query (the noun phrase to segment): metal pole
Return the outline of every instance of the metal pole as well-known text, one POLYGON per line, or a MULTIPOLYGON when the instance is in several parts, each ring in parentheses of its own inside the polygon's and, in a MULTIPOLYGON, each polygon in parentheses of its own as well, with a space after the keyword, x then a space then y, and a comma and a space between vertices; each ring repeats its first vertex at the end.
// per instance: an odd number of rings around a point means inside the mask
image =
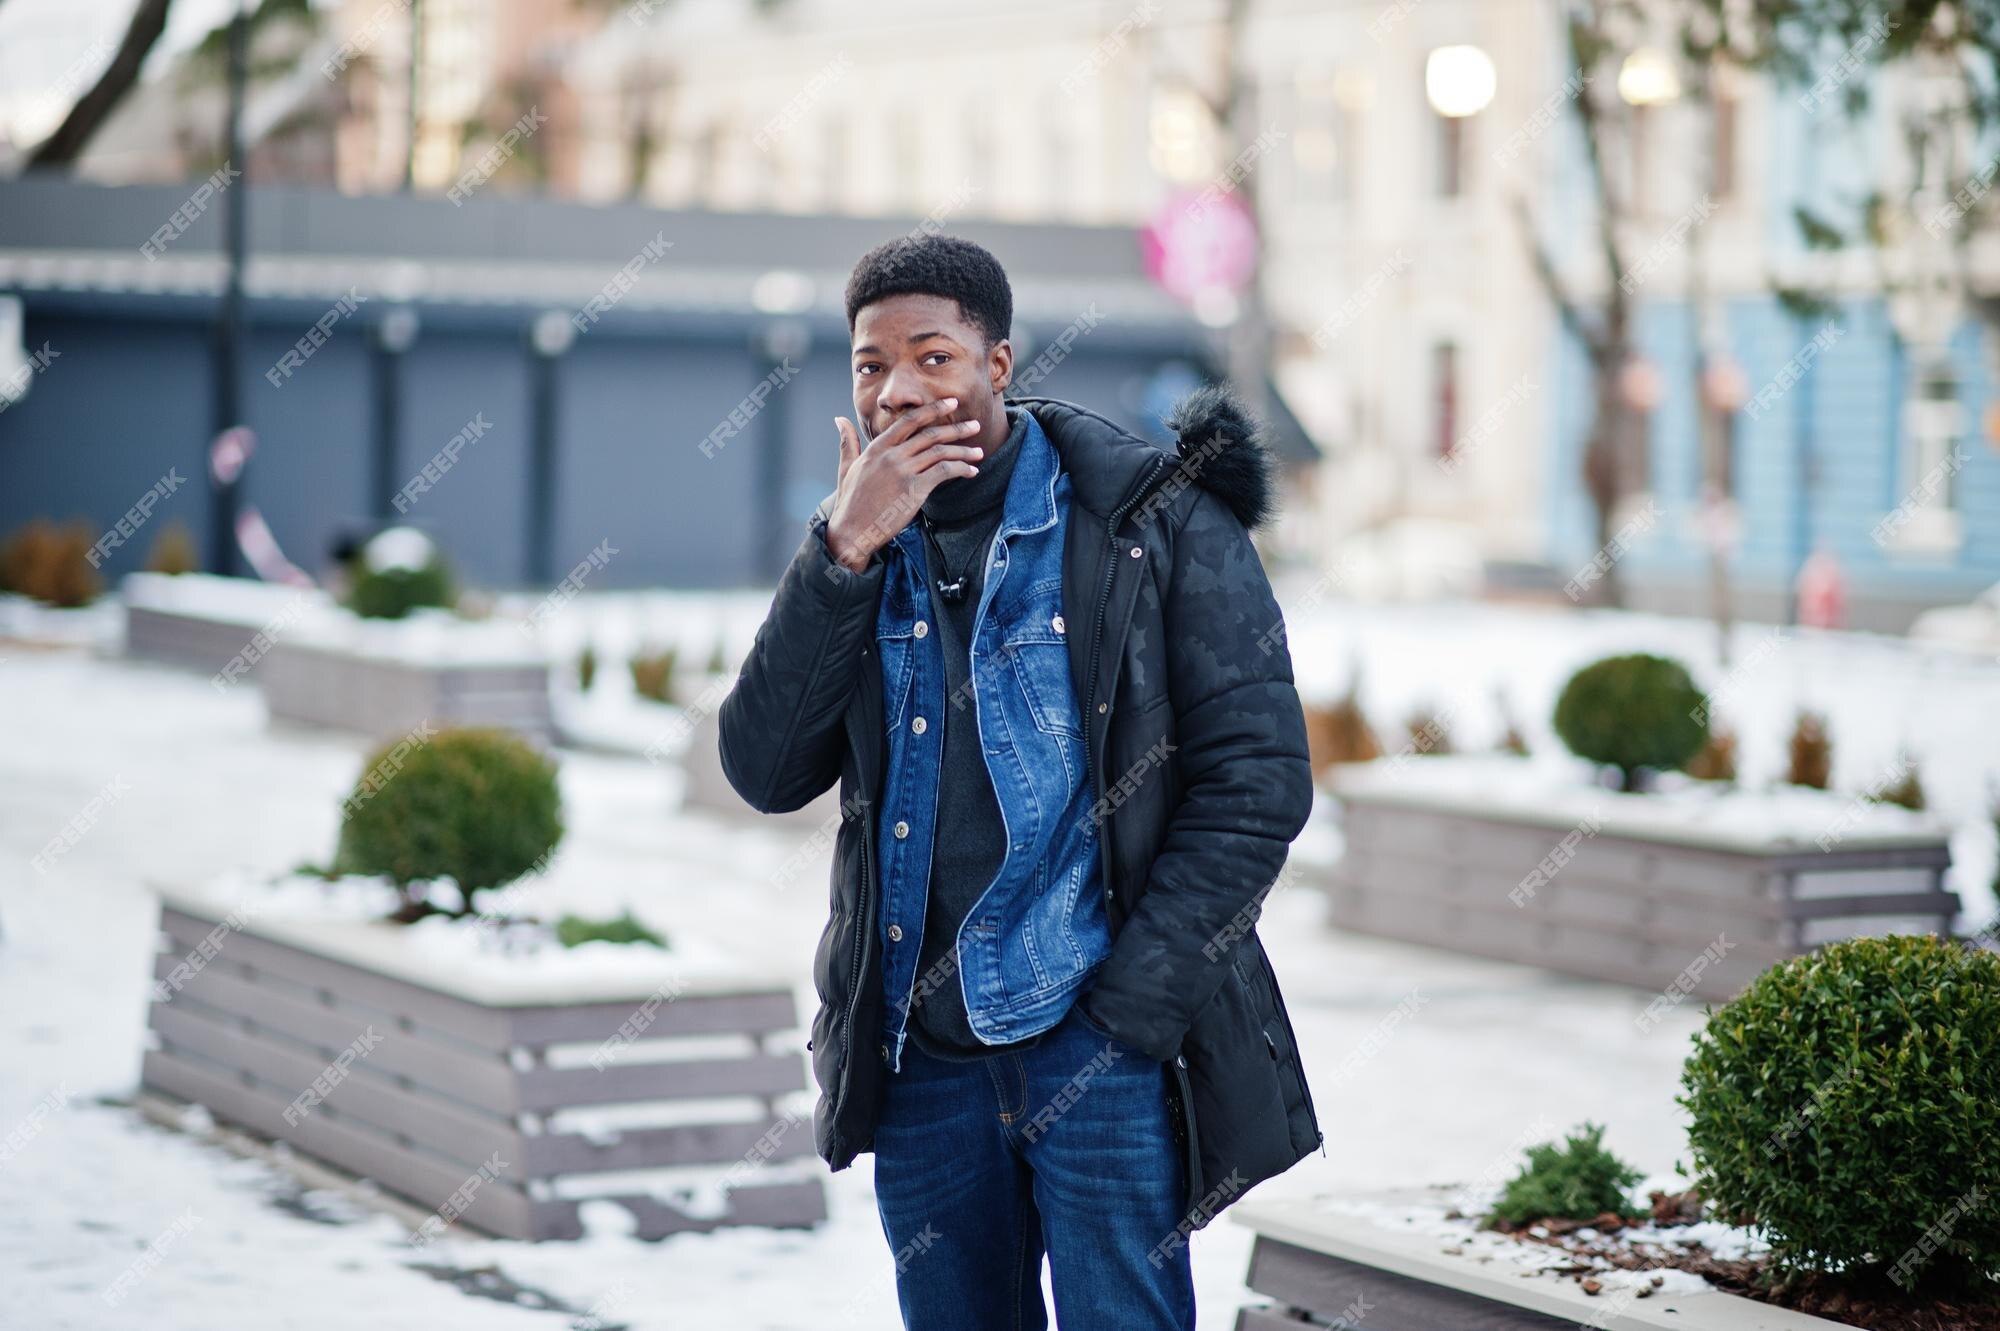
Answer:
MULTIPOLYGON (((226 145, 228 164, 241 174, 224 196, 224 231, 227 266, 216 337, 216 434, 243 424, 240 375, 243 334, 243 278, 247 247, 247 197, 250 185, 243 121, 247 76, 248 14, 239 0, 230 21, 228 36, 226 145)), ((215 573, 232 576, 241 572, 235 529, 239 504, 240 476, 211 488, 208 568, 215 573)), ((204 457, 202 471, 209 470, 204 457)))
POLYGON ((414 161, 418 143, 420 122, 420 76, 422 57, 422 0, 411 0, 409 8, 410 31, 408 49, 408 63, 406 89, 407 110, 406 150, 401 188, 404 193, 412 192, 414 185, 414 161))

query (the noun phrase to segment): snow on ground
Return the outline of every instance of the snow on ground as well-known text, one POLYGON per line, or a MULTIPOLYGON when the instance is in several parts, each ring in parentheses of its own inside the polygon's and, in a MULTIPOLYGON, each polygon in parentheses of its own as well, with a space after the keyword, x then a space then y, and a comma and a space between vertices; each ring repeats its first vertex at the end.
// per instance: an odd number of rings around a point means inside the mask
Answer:
MULTIPOLYGON (((396 1221, 301 1191, 284 1173, 150 1123, 128 1107, 142 1050, 156 883, 200 883, 240 867, 276 874, 331 853, 339 805, 367 747, 358 737, 269 726, 254 688, 219 694, 201 676, 0 642, 0 1193, 0 1270, 12 1326, 326 1330, 376 1324, 444 1330, 570 1327, 573 1315, 470 1295, 413 1267, 446 1258, 630 1327, 875 1328, 896 1325, 892 1268, 870 1194, 870 1156, 827 1180, 831 1218, 812 1232, 737 1230, 638 1244, 610 1217, 588 1211, 586 1241, 537 1245, 459 1237, 417 1258, 396 1221), (101 812, 44 874, 30 861, 95 798, 101 812)), ((1325 1149, 1251 1195, 1271 1197, 1504 1177, 1524 1147, 1590 1119, 1608 1124, 1607 1145, 1651 1173, 1668 1173, 1686 1158, 1676 1076, 1701 1014, 1690 1004, 1641 1031, 1647 994, 1328 930, 1318 896, 1299 889, 1274 895, 1261 931, 1286 991, 1327 1139, 1325 1149)), ((570 833, 551 870, 549 909, 612 915, 627 906, 669 936, 689 929, 793 980, 803 1015, 811 1012, 810 960, 825 912, 825 853, 799 868, 791 857, 812 829, 681 813, 672 769, 617 754, 566 753, 561 772, 570 833)), ((1462 740, 1483 739, 1492 685, 1506 680, 1533 741, 1548 745, 1545 704, 1567 669, 1600 651, 1666 645, 1702 664, 1700 625, 1471 607, 1295 610, 1293 652, 1309 690, 1334 691, 1353 648, 1365 652, 1369 703, 1391 718, 1420 697, 1463 709, 1462 740)), ((1808 637, 1743 672, 1742 698, 1777 731, 1790 719, 1772 700, 1802 695, 1832 709, 1843 784, 1909 737, 1941 807, 1976 808, 2000 717, 2000 673, 1808 637)), ((1240 1302, 1251 1235, 1225 1216, 1192 1241, 1202 1326, 1229 1326, 1240 1302)), ((1745 734, 1746 776, 1771 763, 1778 742, 1758 729, 1745 734)), ((1316 821, 1313 846, 1338 842, 1316 821)))

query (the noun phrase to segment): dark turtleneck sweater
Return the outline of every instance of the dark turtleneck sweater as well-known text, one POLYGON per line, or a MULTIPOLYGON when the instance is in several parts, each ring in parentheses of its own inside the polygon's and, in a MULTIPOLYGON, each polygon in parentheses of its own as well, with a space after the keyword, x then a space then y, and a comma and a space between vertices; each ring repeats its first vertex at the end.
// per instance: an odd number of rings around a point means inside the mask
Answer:
POLYGON ((964 1059, 1033 1047, 1041 1035, 999 1045, 981 1043, 969 1027, 955 951, 958 932, 973 905, 997 875, 1006 851, 1006 831, 982 751, 969 669, 969 650, 987 562, 1027 426, 1025 409, 1008 407, 1010 431, 1002 447, 977 462, 978 474, 944 481, 925 500, 922 509, 938 548, 922 540, 931 572, 929 584, 937 644, 943 655, 947 704, 943 709, 938 815, 918 969, 919 995, 910 1013, 910 1038, 924 1051, 938 1057, 964 1059), (965 596, 947 604, 938 593, 937 581, 965 577, 965 596))

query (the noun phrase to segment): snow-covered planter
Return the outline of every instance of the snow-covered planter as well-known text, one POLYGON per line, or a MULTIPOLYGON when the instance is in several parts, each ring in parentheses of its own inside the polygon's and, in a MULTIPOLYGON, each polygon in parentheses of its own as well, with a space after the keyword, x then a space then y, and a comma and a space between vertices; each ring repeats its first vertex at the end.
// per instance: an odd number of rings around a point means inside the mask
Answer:
POLYGON ((327 591, 243 578, 135 573, 123 580, 127 656, 208 671, 222 687, 250 679, 261 687, 272 718, 351 730, 375 737, 406 732, 422 724, 501 725, 545 744, 553 742, 548 653, 519 620, 470 620, 430 607, 398 620, 364 619, 340 605, 327 591))
POLYGON ((16 640, 41 647, 86 648, 101 652, 115 652, 118 633, 118 611, 115 602, 106 596, 79 608, 63 608, 44 604, 26 596, 0 592, 0 638, 16 640))
POLYGON ((197 891, 161 888, 160 937, 149 1022, 157 1046, 144 1054, 142 1082, 149 1090, 203 1105, 210 1112, 352 1172, 436 1212, 411 1237, 422 1243, 456 1221, 504 1238, 580 1238, 586 1205, 613 1202, 630 1214, 612 1223, 645 1239, 727 1225, 813 1225, 827 1214, 809 1110, 779 1105, 807 1086, 792 989, 676 932, 666 948, 597 942, 564 949, 530 922, 434 915, 408 927, 378 922, 403 899, 384 879, 291 877, 271 882, 232 877, 197 891))
POLYGON ((1689 780, 1654 793, 1630 794, 1584 786, 1533 760, 1498 756, 1413 758, 1351 765, 1334 778, 1331 791, 1340 802, 1344 852, 1327 873, 1333 923, 1342 928, 1633 985, 1677 1002, 1689 996, 1727 1000, 1770 965, 1830 941, 1852 936, 1949 931, 1959 900, 1942 883, 1951 861, 1947 832, 1920 814, 1847 796, 1791 786, 1763 792, 1689 780))
POLYGON ((400 620, 369 620, 348 616, 279 634, 258 670, 258 678, 271 718, 342 728, 377 737, 406 732, 422 724, 503 726, 545 745, 555 738, 549 699, 549 666, 546 652, 514 622, 462 620, 445 610, 421 609, 400 620))
POLYGON ((326 591, 252 579, 193 573, 171 575, 137 571, 120 582, 120 598, 125 608, 125 656, 217 674, 227 683, 255 675, 269 644, 285 631, 307 622, 334 620, 345 613, 326 591))
POLYGON ((1230 1218, 1256 1232, 1246 1284, 1275 1303, 1242 1310, 1237 1331, 1286 1331, 1313 1317, 1312 1325, 1417 1328, 1427 1331, 1554 1331, 1581 1326, 1616 1331, 1825 1331, 1847 1325, 1726 1292, 1681 1266, 1756 1257, 1759 1245, 1749 1234, 1714 1222, 1668 1227, 1649 1224, 1623 1229, 1616 1237, 1624 1260, 1606 1259, 1602 1237, 1585 1228, 1574 1232, 1585 1241, 1565 1247, 1480 1229, 1459 1189, 1416 1189, 1348 1197, 1241 1202, 1230 1218))

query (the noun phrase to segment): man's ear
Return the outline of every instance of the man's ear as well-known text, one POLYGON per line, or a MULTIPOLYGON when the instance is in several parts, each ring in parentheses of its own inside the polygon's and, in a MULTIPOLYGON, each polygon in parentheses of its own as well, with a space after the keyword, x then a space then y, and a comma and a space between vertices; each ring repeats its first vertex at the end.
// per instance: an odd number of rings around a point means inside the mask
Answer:
POLYGON ((1002 339, 993 344, 988 353, 990 383, 995 394, 1002 395, 1011 384, 1013 356, 1011 342, 1007 339, 1002 339))

